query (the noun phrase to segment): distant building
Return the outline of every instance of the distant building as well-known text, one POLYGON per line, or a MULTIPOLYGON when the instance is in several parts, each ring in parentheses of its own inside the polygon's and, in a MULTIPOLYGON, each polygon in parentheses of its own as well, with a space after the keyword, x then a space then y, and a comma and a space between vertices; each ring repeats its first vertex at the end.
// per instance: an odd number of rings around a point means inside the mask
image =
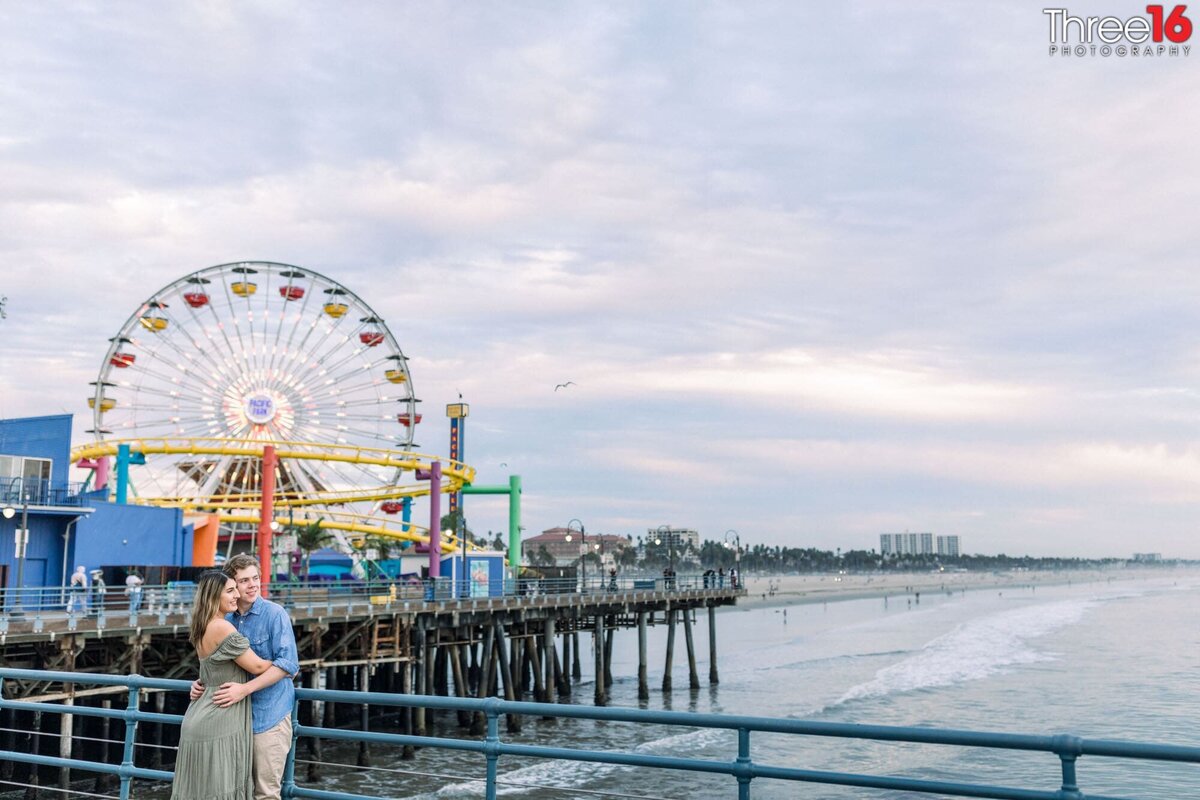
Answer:
POLYGON ((686 552, 689 545, 698 554, 700 547, 700 540, 698 532, 693 529, 688 529, 668 527, 647 529, 646 543, 660 542, 653 547, 672 549, 677 555, 686 552))
POLYGON ((1141 563, 1154 563, 1163 561, 1161 553, 1133 553, 1133 561, 1141 563))
POLYGON ((555 566, 568 566, 577 562, 585 552, 585 546, 601 558, 605 566, 610 566, 622 550, 630 545, 627 538, 619 535, 586 533, 586 539, 580 535, 580 531, 563 527, 555 527, 544 531, 540 534, 523 540, 522 549, 529 558, 542 547, 555 559, 555 566))
POLYGON ((880 555, 931 555, 935 554, 934 545, 934 536, 931 532, 907 533, 890 533, 880 534, 880 555))
POLYGON ((961 555, 960 544, 960 537, 957 535, 940 535, 936 537, 937 549, 937 555, 948 557, 957 557, 961 555))

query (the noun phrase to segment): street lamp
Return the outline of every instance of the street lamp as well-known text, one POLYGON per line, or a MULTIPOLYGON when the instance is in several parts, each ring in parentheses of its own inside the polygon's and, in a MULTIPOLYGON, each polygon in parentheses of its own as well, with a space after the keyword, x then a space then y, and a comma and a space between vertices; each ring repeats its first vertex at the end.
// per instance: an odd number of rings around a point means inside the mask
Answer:
POLYGON ((675 580, 674 557, 674 542, 670 526, 666 524, 658 526, 656 530, 656 545, 661 543, 664 537, 668 545, 669 557, 669 562, 670 588, 674 587, 675 580))
POLYGON ((582 547, 580 559, 581 579, 582 592, 586 592, 586 562, 585 557, 587 553, 587 542, 584 524, 579 519, 571 519, 567 525, 567 533, 564 537, 564 540, 569 543, 572 541, 572 534, 576 529, 571 526, 577 523, 582 547))
MULTIPOLYGON (((14 532, 15 555, 17 566, 15 599, 10 613, 11 617, 21 617, 25 615, 21 600, 22 594, 26 547, 28 539, 28 497, 23 500, 21 527, 14 532)), ((12 519, 16 513, 16 509, 12 506, 6 506, 1 513, 5 519, 12 519)))
POLYGON ((740 536, 736 530, 730 529, 725 532, 725 547, 730 548, 730 538, 732 535, 734 542, 733 547, 735 554, 735 563, 734 567, 737 571, 737 578, 741 581, 740 558, 740 536))

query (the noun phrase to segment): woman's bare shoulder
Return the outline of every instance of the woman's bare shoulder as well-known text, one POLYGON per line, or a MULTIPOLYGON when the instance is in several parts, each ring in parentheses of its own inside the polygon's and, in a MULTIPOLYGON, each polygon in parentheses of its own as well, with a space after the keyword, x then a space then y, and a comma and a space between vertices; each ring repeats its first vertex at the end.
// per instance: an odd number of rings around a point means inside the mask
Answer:
POLYGON ((221 616, 210 621, 205 630, 205 636, 215 638, 218 642, 231 633, 236 632, 236 628, 228 621, 221 616))

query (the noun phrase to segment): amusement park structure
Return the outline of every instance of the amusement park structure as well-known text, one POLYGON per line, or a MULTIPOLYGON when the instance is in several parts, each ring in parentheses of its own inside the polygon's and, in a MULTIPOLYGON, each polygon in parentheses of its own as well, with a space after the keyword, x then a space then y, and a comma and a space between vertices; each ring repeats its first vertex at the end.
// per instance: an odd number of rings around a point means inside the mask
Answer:
MULTIPOLYGON (((422 419, 405 355, 381 317, 358 294, 315 271, 281 263, 256 261, 221 264, 189 274, 152 293, 130 316, 111 339, 90 395, 94 441, 73 450, 72 459, 91 471, 94 488, 105 488, 115 476, 115 501, 181 508, 195 521, 194 564, 214 564, 218 547, 251 538, 268 577, 273 543, 279 530, 314 524, 331 533, 336 546, 362 571, 371 537, 381 537, 429 554, 428 577, 439 577, 441 557, 461 547, 454 531, 440 531, 441 493, 449 494, 456 506, 462 493, 510 495, 509 564, 520 564, 518 475, 502 486, 472 486, 476 471, 458 460, 417 452, 413 433, 422 419), (429 497, 429 525, 412 522, 413 499, 429 497)), ((452 450, 457 451, 459 428, 452 429, 452 450)))

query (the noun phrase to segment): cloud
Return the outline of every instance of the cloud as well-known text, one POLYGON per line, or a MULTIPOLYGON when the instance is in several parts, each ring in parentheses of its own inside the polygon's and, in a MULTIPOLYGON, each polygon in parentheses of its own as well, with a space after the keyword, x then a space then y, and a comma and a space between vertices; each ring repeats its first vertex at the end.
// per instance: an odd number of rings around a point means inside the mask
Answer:
MULTIPOLYGON (((1049 61, 1041 11, 993 4, 704 5, 507 7, 286 5, 191 4, 148 13, 134 5, 62 15, 30 4, 8 14, 0 40, 0 190, 2 293, 10 297, 0 372, 0 414, 77 411, 77 432, 89 427, 84 399, 110 336, 158 288, 207 265, 254 257, 294 263, 344 282, 385 318, 411 360, 415 387, 429 413, 417 440, 433 451, 446 436, 437 407, 463 393, 473 405, 467 459, 519 464, 529 493, 526 526, 536 530, 575 516, 638 529, 662 522, 753 529, 765 540, 835 546, 883 527, 963 527, 983 551, 1024 547, 1095 553, 1127 549, 1129 531, 1152 527, 1164 552, 1195 552, 1189 525, 1196 473, 1197 277, 1193 266, 1196 166, 1182 157, 1200 111, 1189 61, 1049 61)), ((503 511, 478 505, 481 527, 506 525, 503 511)))

